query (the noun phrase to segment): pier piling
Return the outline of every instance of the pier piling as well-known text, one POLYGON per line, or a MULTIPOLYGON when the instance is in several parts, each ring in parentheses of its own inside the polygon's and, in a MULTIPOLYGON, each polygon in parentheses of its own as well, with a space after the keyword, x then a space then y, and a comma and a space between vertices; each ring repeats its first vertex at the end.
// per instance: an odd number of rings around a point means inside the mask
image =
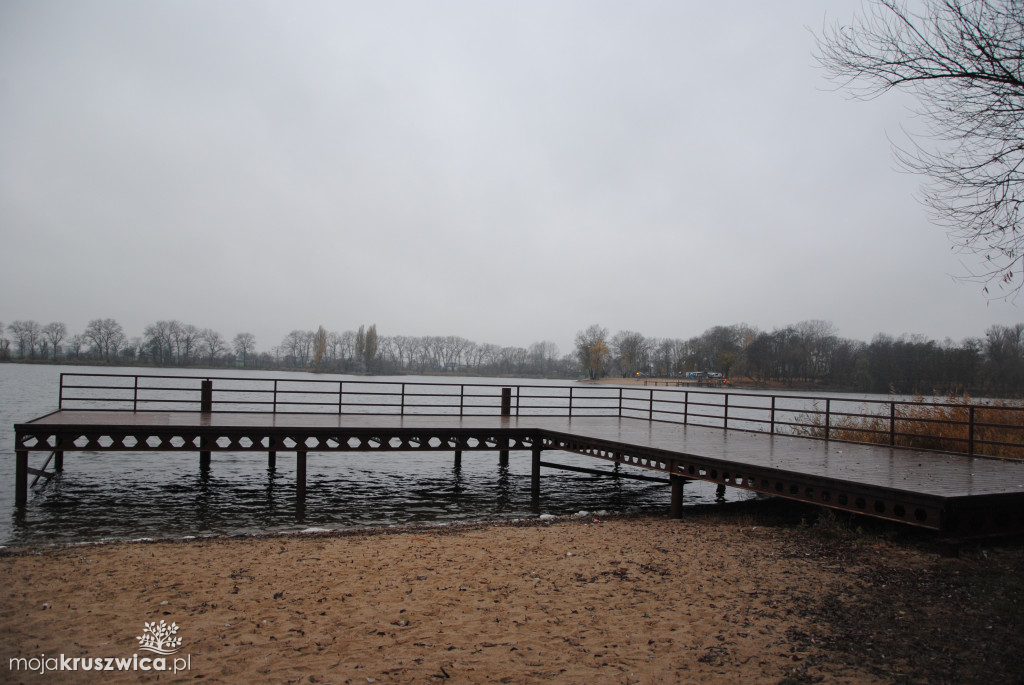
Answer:
POLYGON ((306 485, 306 463, 307 451, 296 451, 296 501, 297 505, 303 504, 305 499, 306 485))
MULTIPOLYGON (((212 412, 212 389, 213 385, 212 380, 207 379, 201 382, 200 399, 200 411, 205 414, 212 412)), ((205 471, 209 469, 211 458, 211 452, 208 450, 200 450, 200 470, 205 471)), ((200 439, 201 446, 205 446, 206 439, 200 439)))
POLYGON ((683 498, 684 488, 686 480, 680 476, 673 474, 670 475, 671 491, 671 511, 670 516, 674 519, 682 519, 683 498))

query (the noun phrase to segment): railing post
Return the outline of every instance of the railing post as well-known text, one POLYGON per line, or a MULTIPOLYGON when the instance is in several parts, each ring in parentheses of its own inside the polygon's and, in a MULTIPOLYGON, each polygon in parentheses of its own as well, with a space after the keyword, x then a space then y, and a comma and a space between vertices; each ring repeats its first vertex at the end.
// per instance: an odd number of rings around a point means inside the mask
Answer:
MULTIPOLYGON (((460 419, 464 414, 464 384, 460 384, 460 393, 459 397, 460 401, 459 406, 459 413, 460 419)), ((461 452, 457 453, 461 456, 461 452)))
POLYGON ((401 397, 400 412, 400 416, 404 416, 405 400, 405 396, 406 384, 403 382, 401 385, 401 397))
POLYGON ((60 382, 58 404, 58 409, 61 410, 63 406, 63 400, 64 378, 65 374, 61 372, 60 377, 60 382))
POLYGON ((278 382, 275 378, 273 388, 272 413, 275 414, 277 413, 277 404, 278 386, 278 382))
POLYGON ((772 395, 771 398, 770 421, 770 434, 775 435, 776 404, 776 396, 772 395))
POLYGON ((895 401, 890 401, 889 432, 889 442, 890 446, 895 446, 895 401))
POLYGON ((825 438, 827 441, 830 437, 830 412, 831 400, 826 398, 825 413, 825 438))
POLYGON ((135 375, 134 378, 133 403, 133 412, 137 412, 138 410, 137 406, 138 404, 139 375, 135 375))
POLYGON ((723 429, 728 429, 728 404, 729 396, 727 393, 723 393, 724 402, 723 403, 724 410, 723 417, 723 429))
POLYGON ((503 387, 501 391, 501 415, 506 417, 511 415, 511 388, 503 387))
POLYGON ((973 456, 975 452, 975 407, 972 405, 968 407, 968 454, 973 456))
POLYGON ((200 411, 204 413, 208 413, 212 411, 212 389, 213 385, 212 380, 208 379, 201 381, 200 406, 200 411))
POLYGON ((569 389, 569 398, 568 415, 570 419, 572 417, 573 403, 573 389, 571 386, 569 389))
POLYGON ((684 390, 684 417, 683 424, 686 425, 688 424, 688 402, 689 390, 684 390))
POLYGON ((618 417, 621 418, 623 414, 623 389, 619 387, 618 398, 618 417))
POLYGON ((653 421, 653 388, 649 392, 649 421, 653 421))

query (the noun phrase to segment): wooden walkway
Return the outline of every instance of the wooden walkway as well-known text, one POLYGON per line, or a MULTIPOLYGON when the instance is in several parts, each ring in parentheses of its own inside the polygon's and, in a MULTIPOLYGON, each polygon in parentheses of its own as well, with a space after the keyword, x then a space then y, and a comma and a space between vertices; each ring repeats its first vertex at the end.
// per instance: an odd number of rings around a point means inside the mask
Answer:
POLYGON ((267 453, 272 467, 279 452, 295 453, 298 501, 304 499, 307 452, 381 451, 453 451, 459 460, 462 451, 530 451, 534 494, 540 492, 542 452, 567 451, 667 475, 673 487, 672 514, 681 515, 683 482, 697 479, 928 528, 956 538, 1024 532, 1024 463, 981 457, 815 439, 619 417, 516 416, 422 416, 410 415, 165 412, 62 410, 16 426, 16 505, 26 506, 30 476, 62 470, 65 451, 199 452, 201 468, 208 468, 213 451, 257 451, 267 453), (30 466, 30 453, 50 453, 54 471, 30 466))

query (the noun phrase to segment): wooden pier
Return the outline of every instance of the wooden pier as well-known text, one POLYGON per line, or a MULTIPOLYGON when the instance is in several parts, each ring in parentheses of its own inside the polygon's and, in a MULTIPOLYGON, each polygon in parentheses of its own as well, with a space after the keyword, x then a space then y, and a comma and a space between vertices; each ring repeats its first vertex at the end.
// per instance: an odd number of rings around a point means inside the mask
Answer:
POLYGON ((683 485, 687 480, 702 480, 935 530, 950 538, 1024 533, 1024 462, 979 456, 799 437, 781 431, 797 424, 781 405, 795 397, 762 396, 741 405, 735 392, 720 402, 697 391, 491 385, 87 375, 62 376, 58 411, 15 426, 16 507, 27 505, 31 476, 47 478, 63 469, 67 451, 185 452, 198 454, 200 469, 208 469, 215 452, 263 452, 273 468, 280 453, 295 455, 297 503, 304 502, 308 452, 378 452, 449 451, 458 462, 463 451, 497 451, 505 462, 512 451, 530 452, 532 492, 540 494, 543 468, 561 466, 542 457, 544 453, 570 452, 589 456, 599 463, 629 465, 672 484, 671 515, 681 516, 683 485), (51 467, 32 468, 31 454, 46 454, 51 467), (700 410, 708 407, 724 407, 724 412, 700 410))

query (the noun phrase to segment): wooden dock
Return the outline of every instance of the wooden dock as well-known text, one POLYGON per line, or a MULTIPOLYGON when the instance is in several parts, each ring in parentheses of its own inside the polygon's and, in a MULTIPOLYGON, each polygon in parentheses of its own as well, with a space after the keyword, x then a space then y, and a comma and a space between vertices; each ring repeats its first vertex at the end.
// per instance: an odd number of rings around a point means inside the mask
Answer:
MULTIPOLYGON (((295 456, 297 501, 303 502, 307 477, 305 456, 310 452, 377 452, 450 451, 458 462, 463 451, 497 451, 506 460, 512 451, 530 452, 533 493, 540 494, 543 468, 558 464, 542 461, 543 453, 574 452, 601 462, 633 466, 671 482, 673 516, 681 516, 683 484, 688 480, 700 480, 932 529, 952 538, 1024 533, 1024 462, 967 455, 798 437, 792 435, 665 421, 635 415, 619 389, 616 407, 606 406, 593 395, 581 399, 578 388, 568 388, 566 397, 550 385, 506 387, 403 383, 399 388, 364 387, 332 390, 284 389, 275 381, 273 412, 260 404, 262 395, 241 379, 176 379, 157 392, 145 385, 150 377, 132 377, 131 408, 118 408, 121 386, 102 385, 99 392, 118 395, 72 399, 76 385, 62 381, 60 410, 15 426, 16 506, 26 506, 30 476, 47 477, 63 469, 67 451, 187 452, 199 455, 199 468, 209 468, 213 452, 264 452, 273 468, 280 452, 295 456), (51 470, 31 466, 30 454, 50 454, 51 470), (221 406, 213 399, 212 384, 225 387, 221 406), (175 385, 193 380, 202 384, 199 390, 175 385), (162 408, 179 401, 188 406, 170 410, 162 408), (282 411, 289 403, 300 406, 300 411, 282 411)), ((654 411, 652 394, 646 410, 654 411)))

